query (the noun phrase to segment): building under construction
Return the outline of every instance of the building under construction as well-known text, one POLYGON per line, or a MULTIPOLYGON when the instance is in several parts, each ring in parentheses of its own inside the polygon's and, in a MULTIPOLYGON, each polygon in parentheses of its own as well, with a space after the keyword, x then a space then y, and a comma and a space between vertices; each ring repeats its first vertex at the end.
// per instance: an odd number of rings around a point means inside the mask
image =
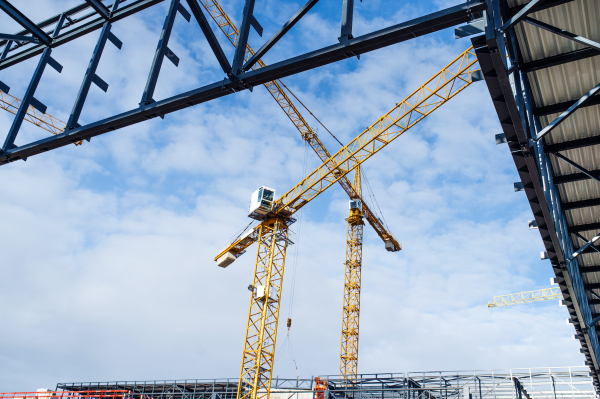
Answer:
POLYGON ((20 32, 0 34, 0 70, 17 67, 21 62, 34 57, 39 61, 22 100, 10 95, 10 82, 0 82, 0 108, 15 114, 0 153, 0 165, 23 160, 63 146, 85 144, 94 137, 219 98, 264 85, 322 164, 289 190, 280 193, 264 185, 252 194, 248 216, 254 221, 215 255, 216 266, 228 267, 256 243, 257 249, 242 359, 239 376, 228 380, 213 380, 59 383, 54 391, 3 394, 0 399, 36 397, 174 399, 285 399, 378 398, 595 398, 600 387, 600 343, 596 329, 600 316, 600 249, 595 243, 600 237, 600 156, 600 70, 600 2, 593 0, 472 0, 360 36, 352 35, 354 0, 341 0, 342 18, 339 37, 331 38, 331 45, 268 66, 261 60, 319 0, 308 0, 276 33, 255 50, 247 43, 251 29, 262 35, 262 27, 253 13, 255 0, 246 0, 239 29, 216 0, 90 0, 36 24, 20 11, 18 2, 0 0, 0 9, 24 28, 20 32), (509 301, 525 302, 558 297, 567 308, 587 366, 558 368, 387 374, 358 374, 358 353, 363 227, 372 226, 387 251, 402 251, 402 246, 366 194, 361 164, 473 84, 486 85, 503 132, 490 132, 490 138, 509 151, 519 175, 514 190, 524 192, 533 212, 529 227, 538 229, 545 249, 540 257, 550 260, 558 288, 540 296, 523 296, 509 301), (289 228, 296 221, 295 213, 333 185, 340 185, 349 198, 339 374, 308 379, 284 380, 272 377, 287 247, 293 243, 289 228), (302 115, 294 100, 300 101, 280 79, 453 27, 457 38, 469 38, 471 46, 379 118, 337 152, 329 151, 302 115), (81 126, 80 117, 93 84, 105 92, 109 86, 96 72, 106 45, 122 46, 121 40, 111 31, 112 23, 126 24, 128 17, 165 1, 170 3, 139 105, 125 112, 81 126), (175 23, 198 23, 222 71, 222 80, 160 100, 153 99, 164 59, 178 65, 180 60, 167 45, 175 23), (61 72, 63 68, 51 51, 87 34, 98 37, 76 99, 66 123, 46 113, 48 107, 34 97, 43 74, 61 72), (49 131, 48 137, 18 146, 14 143, 25 120, 49 131), (233 59, 227 57, 221 43, 235 47, 233 59))

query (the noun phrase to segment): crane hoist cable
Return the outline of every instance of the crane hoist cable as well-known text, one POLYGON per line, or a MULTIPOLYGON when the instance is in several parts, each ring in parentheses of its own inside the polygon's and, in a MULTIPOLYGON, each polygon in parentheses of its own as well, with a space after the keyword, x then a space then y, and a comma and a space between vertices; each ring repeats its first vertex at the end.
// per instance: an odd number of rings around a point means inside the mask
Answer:
POLYGON ((317 117, 312 113, 296 95, 281 81, 280 82, 285 89, 304 107, 317 122, 340 144, 340 146, 343 146, 343 143, 339 140, 337 138, 317 117))

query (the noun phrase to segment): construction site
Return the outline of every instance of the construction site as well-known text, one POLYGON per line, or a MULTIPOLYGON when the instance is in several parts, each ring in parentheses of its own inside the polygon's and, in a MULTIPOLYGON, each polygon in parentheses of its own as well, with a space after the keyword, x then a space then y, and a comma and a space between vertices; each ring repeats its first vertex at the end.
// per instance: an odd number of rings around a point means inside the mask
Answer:
POLYGON ((468 0, 464 1, 310 0, 300 3, 275 0, 125 0, 0 1, 0 125, 6 133, 0 155, 3 274, 0 399, 553 399, 600 398, 600 168, 600 5, 597 0, 468 0), (172 379, 180 372, 195 379, 172 379))

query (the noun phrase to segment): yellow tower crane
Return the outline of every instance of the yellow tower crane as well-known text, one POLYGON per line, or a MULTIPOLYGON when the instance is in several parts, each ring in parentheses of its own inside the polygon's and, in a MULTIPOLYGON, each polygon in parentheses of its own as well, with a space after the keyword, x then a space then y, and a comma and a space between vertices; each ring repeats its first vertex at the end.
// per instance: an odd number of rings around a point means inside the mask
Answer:
POLYGON ((261 221, 256 227, 237 238, 214 258, 223 268, 230 264, 253 243, 258 241, 254 278, 251 287, 251 295, 237 397, 253 399, 269 397, 275 350, 277 328, 286 250, 289 242, 288 234, 293 214, 416 124, 467 87, 473 82, 474 65, 477 61, 475 53, 469 48, 392 109, 341 149, 289 191, 274 201, 275 191, 262 186, 253 196, 252 201, 256 202, 251 215, 261 221))
MULTIPOLYGON (((361 266, 362 258, 362 217, 364 216, 384 242, 387 251, 396 251, 401 250, 401 246, 363 199, 360 181, 360 171, 352 185, 345 175, 338 181, 350 199, 351 203, 360 204, 360 216, 355 215, 352 224, 348 224, 348 238, 346 248, 347 253, 344 288, 344 298, 340 360, 340 374, 346 378, 355 377, 357 373, 358 351, 358 333, 359 319, 361 266), (354 266, 349 267, 348 263, 350 255, 354 266), (360 227, 360 237, 356 236, 360 227), (357 259, 356 254, 360 255, 357 259)), ((331 156, 329 152, 295 106, 283 89, 284 88, 304 106, 300 101, 282 81, 278 80, 264 84, 266 88, 299 131, 303 140, 311 146, 322 162, 326 162, 331 156)), ((200 0, 201 4, 235 48, 239 31, 216 0, 200 0)), ((247 61, 255 52, 247 43, 245 57, 247 61)), ((260 59, 253 69, 264 67, 265 63, 260 59)), ((309 109, 305 107, 310 114, 318 120, 309 109)))

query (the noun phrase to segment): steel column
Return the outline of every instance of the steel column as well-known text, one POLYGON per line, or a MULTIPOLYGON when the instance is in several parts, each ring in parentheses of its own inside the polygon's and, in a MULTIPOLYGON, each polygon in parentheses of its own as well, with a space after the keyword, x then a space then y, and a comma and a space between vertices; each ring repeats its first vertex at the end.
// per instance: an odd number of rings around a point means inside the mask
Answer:
MULTIPOLYGON (((177 13, 182 7, 179 0, 172 0, 165 20, 157 47, 144 92, 141 100, 140 105, 146 105, 155 102, 153 95, 164 57, 167 55, 170 60, 177 66, 178 64, 178 60, 175 56, 176 61, 172 58, 174 54, 167 46, 175 19, 177 13)), ((189 18, 185 18, 189 21, 189 18)))
MULTIPOLYGON (((52 49, 47 47, 44 51, 28 87, 15 116, 2 148, 2 154, 15 147, 14 143, 28 109, 32 102, 38 102, 34 98, 34 94, 40 81, 46 66, 49 62, 59 73, 60 71, 55 65, 61 66, 51 58, 52 49)), ((52 37, 56 37, 59 33, 65 19, 65 15, 63 14, 57 25, 52 37)))
POLYGON ((354 0, 343 0, 342 17, 341 28, 340 41, 344 41, 344 40, 353 38, 352 31, 353 16, 354 0))
POLYGON ((95 74, 107 40, 110 39, 117 48, 121 49, 122 44, 111 32, 111 22, 106 22, 102 30, 96 46, 94 50, 77 97, 65 129, 73 129, 80 126, 78 122, 80 116, 86 99, 93 81, 95 83, 105 92, 108 86, 95 74))
POLYGON ((252 19, 253 19, 253 12, 255 0, 246 0, 243 13, 242 21, 234 55, 232 66, 232 73, 237 76, 242 73, 242 67, 245 57, 247 43, 252 19))

